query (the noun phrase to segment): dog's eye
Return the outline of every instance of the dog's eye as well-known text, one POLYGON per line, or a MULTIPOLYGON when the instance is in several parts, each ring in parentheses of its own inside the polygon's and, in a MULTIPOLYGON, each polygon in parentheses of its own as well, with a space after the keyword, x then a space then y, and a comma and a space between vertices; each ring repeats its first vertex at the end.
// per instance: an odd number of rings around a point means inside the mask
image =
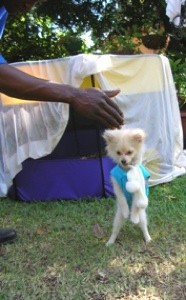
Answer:
POLYGON ((125 154, 130 155, 133 153, 131 150, 130 150, 125 154))
POLYGON ((119 151, 117 151, 117 155, 121 155, 121 152, 119 151))

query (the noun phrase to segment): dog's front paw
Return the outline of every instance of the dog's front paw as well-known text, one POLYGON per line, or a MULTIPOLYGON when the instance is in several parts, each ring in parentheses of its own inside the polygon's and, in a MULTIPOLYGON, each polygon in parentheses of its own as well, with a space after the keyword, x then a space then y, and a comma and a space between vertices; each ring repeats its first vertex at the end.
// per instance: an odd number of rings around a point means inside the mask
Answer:
POLYGON ((148 198, 146 197, 142 199, 138 199, 138 201, 136 201, 136 207, 139 208, 143 209, 147 208, 148 204, 148 198))
POLYGON ((126 184, 126 189, 129 193, 133 193, 137 192, 140 188, 139 183, 138 182, 134 180, 135 181, 128 181, 126 184))

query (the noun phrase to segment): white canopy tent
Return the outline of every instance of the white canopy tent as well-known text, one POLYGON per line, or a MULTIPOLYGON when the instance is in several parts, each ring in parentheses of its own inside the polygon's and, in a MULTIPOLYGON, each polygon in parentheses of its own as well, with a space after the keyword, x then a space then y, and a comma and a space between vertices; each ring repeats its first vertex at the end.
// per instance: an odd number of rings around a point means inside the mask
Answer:
MULTIPOLYGON (((150 186, 170 181, 177 177, 186 173, 186 156, 183 150, 183 135, 180 114, 175 87, 168 59, 166 57, 158 55, 133 55, 129 56, 113 55, 79 55, 72 57, 43 61, 19 63, 13 64, 13 66, 38 77, 45 78, 60 83, 64 83, 73 85, 77 87, 81 86, 85 78, 93 74, 97 84, 104 90, 108 90, 120 88, 121 92, 115 99, 125 116, 125 123, 124 127, 142 127, 147 133, 147 137, 146 149, 144 157, 144 163, 148 168, 151 173, 150 186)), ((53 103, 43 103, 35 101, 23 101, 11 98, 1 94, 0 97, 0 197, 6 196, 9 188, 12 184, 12 180, 21 169, 23 161, 30 157, 36 159, 51 153, 61 138, 65 130, 69 116, 69 108, 67 104, 53 103)))

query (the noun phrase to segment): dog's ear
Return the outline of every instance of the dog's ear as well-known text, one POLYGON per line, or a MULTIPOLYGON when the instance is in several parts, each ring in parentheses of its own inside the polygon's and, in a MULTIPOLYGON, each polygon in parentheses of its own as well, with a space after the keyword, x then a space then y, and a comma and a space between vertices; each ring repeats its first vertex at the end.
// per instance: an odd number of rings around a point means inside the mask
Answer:
POLYGON ((103 136, 104 140, 108 143, 113 141, 114 139, 115 134, 114 136, 114 130, 105 130, 103 134, 103 136))
POLYGON ((138 143, 143 143, 146 137, 146 133, 141 129, 136 129, 135 131, 134 129, 133 137, 134 141, 136 141, 138 143))

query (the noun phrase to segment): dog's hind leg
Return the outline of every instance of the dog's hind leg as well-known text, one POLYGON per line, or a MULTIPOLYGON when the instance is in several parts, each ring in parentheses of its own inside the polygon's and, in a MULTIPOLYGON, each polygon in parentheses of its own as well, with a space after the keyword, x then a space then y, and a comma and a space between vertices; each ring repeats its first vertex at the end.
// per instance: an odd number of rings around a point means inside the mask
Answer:
POLYGON ((129 216, 129 208, 126 200, 121 189, 118 184, 115 180, 116 179, 111 178, 113 186, 114 192, 116 196, 119 206, 120 209, 124 218, 127 219, 129 216))
POLYGON ((119 205, 118 205, 116 213, 114 220, 113 225, 112 233, 106 245, 107 246, 108 246, 114 243, 118 235, 123 224, 124 219, 120 208, 119 205))
POLYGON ((151 241, 151 238, 149 234, 147 224, 147 220, 146 211, 143 209, 141 209, 140 214, 140 219, 139 224, 138 224, 143 233, 146 244, 147 243, 151 241))

